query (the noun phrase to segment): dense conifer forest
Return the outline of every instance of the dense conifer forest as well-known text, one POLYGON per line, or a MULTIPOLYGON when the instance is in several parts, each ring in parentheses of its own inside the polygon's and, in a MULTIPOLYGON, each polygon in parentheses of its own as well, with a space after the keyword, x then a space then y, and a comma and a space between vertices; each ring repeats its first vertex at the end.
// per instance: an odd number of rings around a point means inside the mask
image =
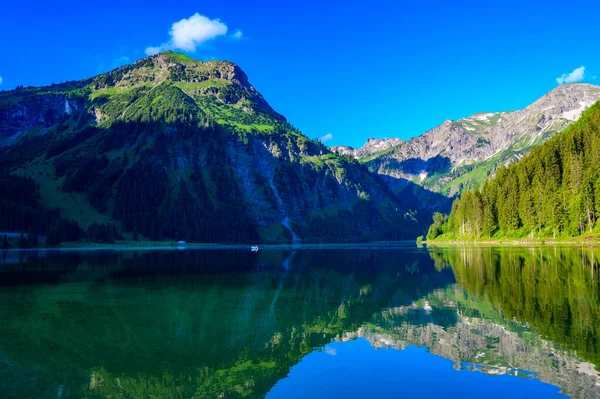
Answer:
MULTIPOLYGON (((83 237, 84 233, 75 222, 61 218, 59 210, 46 208, 40 201, 39 185, 32 178, 9 175, 6 171, 2 171, 0 178, 0 231, 21 232, 18 242, 18 247, 34 247, 39 245, 38 234, 44 234, 49 245, 54 245, 62 241, 75 241, 83 237)), ((3 233, 3 247, 10 247, 7 236, 3 233)))
POLYGON ((541 237, 574 237, 596 232, 600 225, 600 103, 596 103, 583 114, 581 118, 562 133, 540 146, 535 148, 518 162, 506 167, 501 167, 493 178, 488 179, 481 188, 466 191, 455 201, 449 217, 439 214, 434 215, 434 222, 429 230, 427 239, 479 239, 541 237))

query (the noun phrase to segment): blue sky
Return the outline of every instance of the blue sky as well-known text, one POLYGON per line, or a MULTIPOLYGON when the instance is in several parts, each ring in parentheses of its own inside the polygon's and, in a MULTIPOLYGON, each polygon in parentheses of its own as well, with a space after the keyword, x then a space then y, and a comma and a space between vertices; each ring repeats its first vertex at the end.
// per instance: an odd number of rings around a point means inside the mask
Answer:
POLYGON ((64 0, 58 8, 53 2, 5 2, 0 13, 0 89, 10 89, 18 85, 40 85, 88 77, 144 56, 148 47, 166 48, 179 46, 196 59, 223 59, 235 62, 245 70, 253 84, 277 111, 285 115, 291 123, 313 138, 331 135, 327 144, 360 146, 370 137, 414 137, 448 119, 458 119, 476 112, 508 110, 522 108, 557 85, 557 79, 578 69, 571 79, 600 84, 600 24, 592 22, 600 12, 600 2, 587 0, 573 3, 545 1, 462 2, 338 1, 312 1, 230 0, 226 2, 181 0, 170 2, 110 0, 101 3, 64 0), (173 24, 184 19, 188 21, 173 30, 173 24))

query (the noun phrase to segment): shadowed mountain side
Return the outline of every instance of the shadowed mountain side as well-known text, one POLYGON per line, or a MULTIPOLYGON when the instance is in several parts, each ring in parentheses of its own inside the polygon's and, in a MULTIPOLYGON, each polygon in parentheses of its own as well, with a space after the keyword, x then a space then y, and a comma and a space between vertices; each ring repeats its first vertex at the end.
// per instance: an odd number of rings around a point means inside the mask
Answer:
POLYGON ((454 198, 449 198, 443 195, 423 187, 409 180, 385 175, 381 175, 382 180, 386 183, 395 194, 397 199, 405 208, 417 210, 417 218, 420 225, 432 220, 433 213, 438 212, 449 213, 453 202, 454 198))
POLYGON ((438 155, 429 159, 425 160, 417 158, 413 158, 400 161, 393 159, 384 159, 376 158, 364 163, 367 168, 374 173, 380 173, 381 170, 390 168, 399 172, 392 174, 378 174, 397 196, 404 206, 410 209, 416 209, 426 214, 430 221, 433 212, 449 212, 453 199, 422 186, 420 183, 425 177, 446 174, 451 167, 451 162, 449 158, 438 155), (409 176, 416 176, 411 179, 406 178, 409 176))

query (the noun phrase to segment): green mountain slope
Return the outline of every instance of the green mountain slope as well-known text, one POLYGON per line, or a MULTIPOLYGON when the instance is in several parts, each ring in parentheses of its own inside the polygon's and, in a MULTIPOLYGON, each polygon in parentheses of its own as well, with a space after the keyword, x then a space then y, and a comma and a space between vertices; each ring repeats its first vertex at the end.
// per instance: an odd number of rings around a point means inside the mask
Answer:
MULTIPOLYGON (((99 225, 114 225, 125 238, 145 237, 153 240, 176 239, 209 242, 281 241, 340 241, 408 238, 416 235, 419 225, 406 207, 399 203, 383 182, 356 162, 331 153, 325 146, 304 136, 271 107, 249 82, 243 71, 233 63, 216 61, 199 62, 180 54, 168 52, 149 57, 87 80, 37 88, 24 88, 0 93, 0 167, 5 180, 18 176, 32 178, 39 187, 40 205, 43 209, 58 209, 62 218, 73 220, 84 229, 99 225)), ((0 225, 0 229, 33 230, 46 234, 47 227, 13 224, 0 225)))
POLYGON ((441 216, 437 216, 434 224, 430 229, 429 238, 468 239, 502 237, 541 237, 578 236, 597 231, 600 215, 600 101, 583 114, 581 118, 558 136, 535 148, 517 163, 507 167, 500 168, 495 177, 486 181, 480 190, 467 190, 454 203, 448 220, 444 221, 441 216))

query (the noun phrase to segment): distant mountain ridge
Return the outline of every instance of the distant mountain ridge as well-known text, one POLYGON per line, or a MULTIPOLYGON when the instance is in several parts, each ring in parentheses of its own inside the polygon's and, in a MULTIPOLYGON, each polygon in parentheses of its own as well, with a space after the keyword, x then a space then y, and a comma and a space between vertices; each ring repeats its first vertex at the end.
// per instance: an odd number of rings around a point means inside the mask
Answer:
MULTIPOLYGON (((480 184, 500 166, 518 159, 534 146, 547 140, 578 119, 585 110, 600 99, 600 86, 588 84, 570 84, 559 86, 522 110, 506 112, 480 113, 454 121, 449 120, 419 136, 377 153, 364 155, 348 154, 356 157, 372 171, 386 177, 391 188, 397 192, 401 192, 405 181, 411 181, 433 191, 452 196, 467 188, 480 184)), ((335 151, 344 154, 344 150, 334 146, 335 151)))
POLYGON ((384 151, 389 148, 404 143, 404 140, 397 138, 380 138, 382 139, 369 138, 363 146, 357 149, 349 146, 335 146, 331 147, 331 150, 341 155, 350 156, 357 159, 375 154, 375 153, 384 151))

